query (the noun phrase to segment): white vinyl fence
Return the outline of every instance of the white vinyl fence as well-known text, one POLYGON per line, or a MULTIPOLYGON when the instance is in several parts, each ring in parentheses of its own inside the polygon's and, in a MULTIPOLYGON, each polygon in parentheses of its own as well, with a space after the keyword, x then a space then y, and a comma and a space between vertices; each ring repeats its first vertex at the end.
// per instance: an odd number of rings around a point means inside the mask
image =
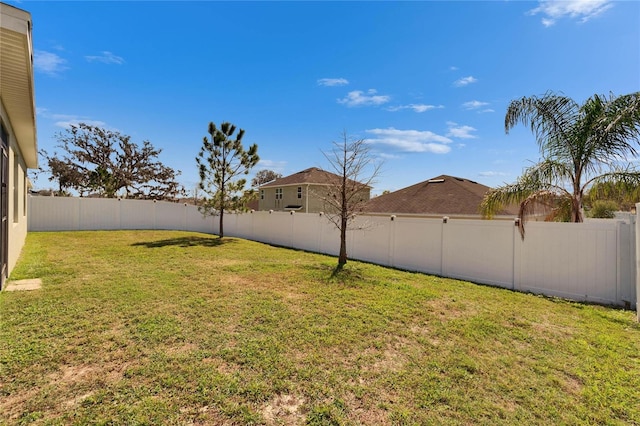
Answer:
MULTIPOLYGON (((562 297, 574 300, 636 307, 636 240, 635 219, 591 221, 579 224, 528 222, 524 242, 513 221, 451 220, 405 217, 360 216, 355 220, 355 229, 348 233, 347 250, 350 258, 398 268, 466 280, 521 291, 562 297)), ((218 217, 203 217, 195 206, 174 203, 132 200, 49 197, 29 197, 29 231, 145 229, 188 230, 214 234, 218 232, 218 217)), ((239 214, 225 214, 224 221, 225 234, 276 245, 335 255, 339 249, 339 233, 323 215, 265 211, 239 214)))

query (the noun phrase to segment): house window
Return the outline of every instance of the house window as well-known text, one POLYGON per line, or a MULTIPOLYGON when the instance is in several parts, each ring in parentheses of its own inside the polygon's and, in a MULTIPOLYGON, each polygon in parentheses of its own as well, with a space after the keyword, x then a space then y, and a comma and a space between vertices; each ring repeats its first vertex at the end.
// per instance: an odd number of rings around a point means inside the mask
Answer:
POLYGON ((282 193, 282 188, 276 188, 275 191, 275 196, 276 200, 281 199, 282 199, 283 191, 282 193))
POLYGON ((23 216, 26 216, 27 212, 27 200, 29 184, 28 178, 26 173, 25 171, 24 177, 24 181, 23 202, 23 216))
POLYGON ((264 200, 264 190, 260 190, 260 199, 263 200, 264 200))
POLYGON ((298 187, 297 190, 297 198, 300 199, 302 198, 302 187, 298 187))
POLYGON ((13 170, 13 222, 18 224, 19 220, 19 200, 20 202, 19 193, 19 183, 20 159, 17 153, 14 153, 13 170))

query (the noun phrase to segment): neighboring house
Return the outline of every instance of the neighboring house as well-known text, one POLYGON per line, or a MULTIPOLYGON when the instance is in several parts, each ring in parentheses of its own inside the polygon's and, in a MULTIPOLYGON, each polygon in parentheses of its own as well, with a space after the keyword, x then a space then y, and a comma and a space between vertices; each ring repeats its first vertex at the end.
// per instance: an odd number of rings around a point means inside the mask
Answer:
POLYGON ((1 188, 0 199, 0 214, 1 218, 0 233, 0 288, 4 288, 6 279, 15 265, 27 235, 27 195, 29 184, 27 168, 37 168, 37 151, 34 92, 32 36, 32 26, 31 15, 25 11, 6 4, 0 3, 0 171, 1 188))
MULTIPOLYGON (((442 175, 399 190, 375 197, 365 205, 364 212, 369 213, 402 214, 440 217, 445 216, 459 218, 480 218, 479 207, 485 195, 491 188, 470 180, 446 175, 442 175)), ((507 208, 497 215, 512 218, 517 217, 518 208, 507 208)))
MULTIPOLYGON (((325 211, 326 207, 323 198, 327 192, 327 188, 334 185, 342 178, 335 174, 316 168, 309 168, 293 174, 259 186, 259 210, 290 211, 297 211, 307 213, 315 213, 325 211)), ((361 197, 363 201, 369 200, 371 188, 367 186, 362 192, 361 197)))

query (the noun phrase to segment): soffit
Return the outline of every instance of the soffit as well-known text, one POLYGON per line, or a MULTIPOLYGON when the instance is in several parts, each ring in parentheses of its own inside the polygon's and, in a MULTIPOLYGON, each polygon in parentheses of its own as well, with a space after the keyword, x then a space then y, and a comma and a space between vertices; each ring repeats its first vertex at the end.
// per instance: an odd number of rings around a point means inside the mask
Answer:
POLYGON ((31 44, 30 33, 30 16, 27 12, 2 4, 0 8, 0 97, 17 140, 17 144, 28 168, 37 168, 37 147, 35 117, 34 88, 31 44))

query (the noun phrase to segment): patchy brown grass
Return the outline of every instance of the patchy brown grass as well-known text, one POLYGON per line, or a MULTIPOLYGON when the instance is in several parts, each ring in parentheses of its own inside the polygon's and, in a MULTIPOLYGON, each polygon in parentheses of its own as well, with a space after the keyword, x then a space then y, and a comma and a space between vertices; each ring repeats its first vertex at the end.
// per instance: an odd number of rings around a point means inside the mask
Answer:
POLYGON ((350 261, 340 274, 333 274, 337 259, 235 239, 180 232, 146 231, 31 233, 13 278, 43 278, 41 290, 0 294, 2 321, 0 329, 0 424, 110 424, 263 425, 542 424, 640 424, 640 331, 633 312, 562 301, 350 261))

